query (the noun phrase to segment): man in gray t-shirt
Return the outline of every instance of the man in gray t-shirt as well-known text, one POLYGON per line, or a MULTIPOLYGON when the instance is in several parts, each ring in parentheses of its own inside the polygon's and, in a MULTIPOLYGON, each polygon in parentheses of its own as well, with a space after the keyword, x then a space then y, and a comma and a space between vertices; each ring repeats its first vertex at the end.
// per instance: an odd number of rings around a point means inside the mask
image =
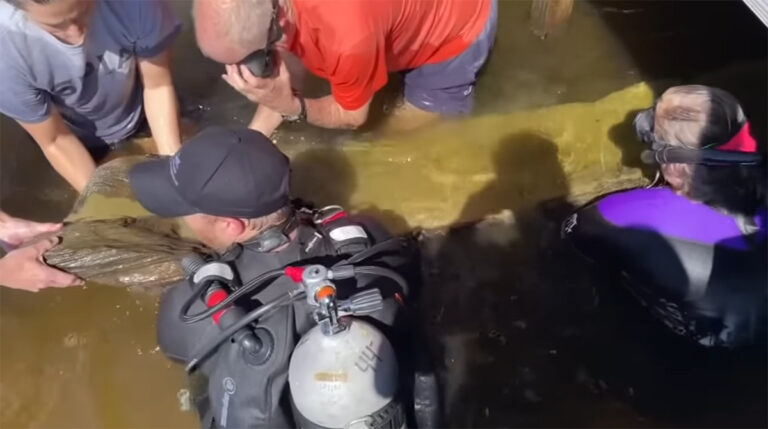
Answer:
POLYGON ((0 0, 0 112, 14 119, 35 139, 54 168, 78 191, 82 190, 95 167, 92 155, 128 137, 138 129, 145 115, 161 154, 173 154, 180 146, 177 101, 170 73, 170 45, 181 30, 181 22, 164 0, 0 0))

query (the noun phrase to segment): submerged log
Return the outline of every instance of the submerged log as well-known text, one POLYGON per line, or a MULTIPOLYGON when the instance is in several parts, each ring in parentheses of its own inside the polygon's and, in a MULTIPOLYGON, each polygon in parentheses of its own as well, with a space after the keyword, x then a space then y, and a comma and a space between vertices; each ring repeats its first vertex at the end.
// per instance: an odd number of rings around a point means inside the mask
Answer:
POLYGON ((515 212, 547 200, 562 198, 578 204, 603 193, 647 183, 639 162, 639 152, 643 147, 634 134, 631 112, 653 105, 653 92, 648 85, 639 83, 594 101, 563 104, 527 110, 471 116, 462 120, 445 121, 408 134, 347 144, 336 150, 316 146, 292 156, 292 189, 294 196, 322 205, 341 204, 353 212, 365 212, 381 220, 392 232, 402 233, 414 229, 433 229, 481 219, 488 215, 507 209, 515 212))
POLYGON ((130 156, 113 160, 97 168, 86 188, 76 202, 59 235, 61 240, 60 244, 45 253, 45 259, 48 264, 79 276, 89 282, 112 286, 125 287, 133 291, 160 293, 165 287, 184 279, 184 273, 180 264, 181 258, 190 253, 210 254, 211 250, 199 243, 182 236, 180 223, 175 219, 165 219, 150 215, 135 199, 128 183, 128 173, 133 166, 148 158, 144 156, 130 156))
MULTIPOLYGON (((635 136, 630 112, 653 104, 653 91, 646 84, 638 84, 592 102, 572 103, 529 110, 470 117, 460 121, 444 122, 404 136, 345 145, 339 149, 319 147, 292 154, 292 189, 294 196, 317 204, 342 204, 352 212, 361 212, 380 219, 393 233, 405 233, 415 228, 445 230, 453 225, 485 219, 500 212, 510 212, 517 221, 525 219, 540 206, 553 221, 546 226, 553 229, 570 208, 603 193, 647 183, 642 173, 631 161, 637 157, 630 144, 640 145, 635 136)), ((183 226, 175 221, 151 217, 134 198, 127 180, 129 168, 146 157, 127 157, 112 161, 98 168, 83 195, 66 221, 61 245, 47 254, 50 263, 82 275, 88 280, 111 285, 144 289, 159 288, 180 279, 179 259, 189 250, 205 250, 201 245, 185 239, 183 226), (94 265, 88 271, 80 259, 94 265)), ((512 237, 531 228, 507 228, 509 234, 477 233, 492 238, 512 237)))
POLYGON ((181 238, 174 221, 150 217, 140 218, 126 217, 118 219, 106 219, 84 220, 66 224, 61 233, 61 243, 46 253, 45 259, 48 264, 77 275, 87 281, 105 285, 126 287, 133 291, 141 291, 150 293, 154 290, 160 292, 164 287, 182 280, 185 274, 179 262, 186 255, 191 253, 206 254, 210 252, 204 245, 181 238))
POLYGON ((532 30, 535 34, 543 39, 550 35, 558 34, 563 30, 571 15, 573 6, 573 0, 533 0, 531 10, 531 26, 532 30))

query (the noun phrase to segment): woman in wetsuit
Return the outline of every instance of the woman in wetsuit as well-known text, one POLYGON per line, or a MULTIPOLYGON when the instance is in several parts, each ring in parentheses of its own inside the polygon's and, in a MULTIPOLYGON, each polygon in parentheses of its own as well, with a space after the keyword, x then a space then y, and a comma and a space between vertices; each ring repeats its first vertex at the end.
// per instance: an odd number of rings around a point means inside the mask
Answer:
POLYGON ((600 264, 602 269, 615 269, 623 274, 624 283, 638 300, 673 331, 703 345, 729 347, 752 344, 765 338, 768 281, 766 227, 766 178, 763 151, 751 133, 749 124, 738 102, 731 94, 719 89, 695 85, 669 88, 652 108, 638 114, 635 125, 638 137, 650 146, 642 155, 644 161, 658 163, 667 186, 623 191, 602 197, 580 209, 563 223, 563 232, 582 254, 600 264))

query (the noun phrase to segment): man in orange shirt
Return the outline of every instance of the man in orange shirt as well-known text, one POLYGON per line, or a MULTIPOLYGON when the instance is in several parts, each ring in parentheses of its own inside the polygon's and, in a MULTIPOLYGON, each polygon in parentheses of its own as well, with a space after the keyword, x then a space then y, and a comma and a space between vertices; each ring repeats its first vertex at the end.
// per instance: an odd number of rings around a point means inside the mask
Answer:
POLYGON ((303 120, 325 128, 357 128, 366 121, 373 95, 386 84, 388 72, 404 72, 406 102, 421 110, 443 115, 467 114, 473 105, 473 90, 478 71, 486 61, 495 37, 497 18, 497 0, 196 0, 193 11, 198 44, 205 55, 227 66, 223 79, 259 106, 250 127, 269 135, 284 120, 303 120), (297 75, 299 70, 291 65, 291 54, 298 58, 306 69, 330 82, 331 96, 305 100, 291 85, 291 74, 297 75), (260 71, 250 67, 255 57, 270 59, 269 51, 276 48, 282 59, 266 77, 256 76, 260 71))

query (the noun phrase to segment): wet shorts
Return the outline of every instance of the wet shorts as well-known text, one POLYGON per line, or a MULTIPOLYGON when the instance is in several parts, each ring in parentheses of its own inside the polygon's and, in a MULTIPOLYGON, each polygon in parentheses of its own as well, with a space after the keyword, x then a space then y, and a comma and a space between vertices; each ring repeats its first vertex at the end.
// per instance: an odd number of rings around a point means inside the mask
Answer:
POLYGON ((405 73, 405 85, 404 94, 407 101, 420 109, 445 115, 457 115, 471 113, 474 101, 474 88, 478 73, 486 61, 493 46, 495 38, 497 26, 498 7, 497 0, 492 0, 491 9, 488 20, 482 32, 468 48, 458 56, 438 63, 425 65, 405 73))

